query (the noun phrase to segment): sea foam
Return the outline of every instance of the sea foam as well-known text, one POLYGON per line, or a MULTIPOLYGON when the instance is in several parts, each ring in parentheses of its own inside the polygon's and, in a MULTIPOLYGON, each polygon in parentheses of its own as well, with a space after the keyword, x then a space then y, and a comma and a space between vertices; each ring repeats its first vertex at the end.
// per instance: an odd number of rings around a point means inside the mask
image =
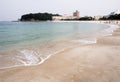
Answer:
POLYGON ((119 28, 119 26, 118 25, 114 25, 108 24, 109 26, 110 27, 100 32, 101 35, 104 36, 112 35, 113 32, 119 28))
MULTIPOLYGON (((41 64, 53 55, 54 55, 61 52, 65 50, 66 49, 61 49, 61 50, 53 52, 53 53, 46 55, 46 57, 41 57, 43 56, 31 50, 25 50, 19 51, 24 55, 20 56, 19 55, 19 60, 23 65, 24 66, 38 65, 41 64)), ((44 55, 45 55, 45 54, 44 53, 44 55)))
POLYGON ((38 55, 39 54, 31 50, 23 50, 21 51, 20 51, 22 55, 23 56, 18 56, 20 62, 24 64, 25 65, 29 65, 38 63, 40 60, 41 62, 41 60, 38 55))

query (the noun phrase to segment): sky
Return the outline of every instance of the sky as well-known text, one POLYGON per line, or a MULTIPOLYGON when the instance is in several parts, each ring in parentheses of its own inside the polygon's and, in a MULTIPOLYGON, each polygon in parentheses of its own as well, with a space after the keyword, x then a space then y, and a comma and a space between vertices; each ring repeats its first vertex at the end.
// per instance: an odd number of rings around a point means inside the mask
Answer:
POLYGON ((91 16, 102 15, 106 15, 110 13, 111 12, 118 10, 120 10, 120 0, 0 0, 0 21, 11 21, 16 20, 22 16, 20 15, 31 13, 37 13, 41 12, 42 13, 47 12, 57 14, 63 15, 65 14, 72 15, 73 12, 77 10, 80 12, 80 16, 91 16))

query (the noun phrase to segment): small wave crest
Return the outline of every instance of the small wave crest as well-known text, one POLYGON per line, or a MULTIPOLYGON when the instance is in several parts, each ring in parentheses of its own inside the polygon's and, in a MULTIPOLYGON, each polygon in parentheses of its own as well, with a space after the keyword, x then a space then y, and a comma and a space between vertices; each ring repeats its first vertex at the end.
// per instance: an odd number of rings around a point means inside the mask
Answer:
POLYGON ((71 42, 77 43, 88 44, 92 44, 97 43, 97 39, 95 38, 88 38, 86 39, 74 40, 71 42))
POLYGON ((105 29, 104 30, 93 35, 93 37, 89 38, 85 38, 81 39, 83 38, 77 40, 73 40, 72 42, 77 43, 88 44, 92 44, 97 43, 97 37, 103 36, 107 36, 112 35, 113 32, 119 28, 119 26, 117 25, 112 25, 108 24, 109 26, 109 28, 105 29), (94 37, 94 35, 95 35, 95 36, 94 37))

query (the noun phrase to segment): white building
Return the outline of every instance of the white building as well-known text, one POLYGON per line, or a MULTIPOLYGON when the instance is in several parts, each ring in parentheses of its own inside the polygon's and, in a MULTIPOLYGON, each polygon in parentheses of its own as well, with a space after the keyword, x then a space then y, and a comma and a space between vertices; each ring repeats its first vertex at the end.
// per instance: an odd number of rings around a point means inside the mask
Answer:
POLYGON ((115 14, 120 14, 120 10, 116 10, 118 11, 115 11, 115 14))
POLYGON ((98 20, 104 16, 94 16, 94 19, 97 20, 98 20))
POLYGON ((53 16, 52 19, 55 20, 68 20, 77 19, 77 17, 75 16, 53 16))
POLYGON ((80 12, 76 10, 77 11, 73 13, 73 16, 70 16, 66 14, 62 16, 53 16, 52 19, 55 20, 70 20, 79 19, 80 17, 80 12))
POLYGON ((73 16, 77 16, 75 17, 80 18, 80 13, 77 9, 74 13, 73 11, 73 16))
POLYGON ((120 10, 116 10, 118 11, 112 12, 111 11, 110 15, 120 14, 120 10))

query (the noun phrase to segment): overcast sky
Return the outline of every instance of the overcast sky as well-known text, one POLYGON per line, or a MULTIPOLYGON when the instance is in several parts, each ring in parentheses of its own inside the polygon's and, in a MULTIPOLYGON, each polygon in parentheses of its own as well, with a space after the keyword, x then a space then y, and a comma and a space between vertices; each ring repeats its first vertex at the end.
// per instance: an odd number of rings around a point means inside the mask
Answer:
POLYGON ((72 13, 76 10, 80 11, 81 16, 86 16, 86 15, 90 16, 99 15, 104 15, 108 14, 113 11, 115 11, 119 9, 120 9, 120 0, 0 0, 0 21, 15 20, 16 20, 21 17, 21 15, 29 13, 47 12, 52 13, 57 13, 62 15, 65 14, 72 15, 72 13))

